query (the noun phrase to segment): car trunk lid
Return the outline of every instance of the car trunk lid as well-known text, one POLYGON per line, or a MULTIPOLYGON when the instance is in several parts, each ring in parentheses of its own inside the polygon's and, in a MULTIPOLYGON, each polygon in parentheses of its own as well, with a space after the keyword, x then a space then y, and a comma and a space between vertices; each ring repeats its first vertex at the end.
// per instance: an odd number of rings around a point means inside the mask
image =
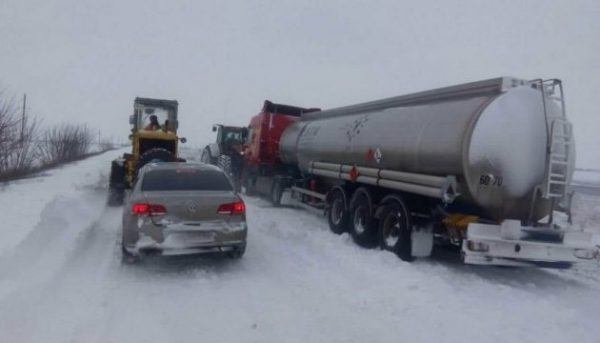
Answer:
POLYGON ((150 204, 158 204, 162 205, 166 208, 167 212, 164 218, 173 222, 189 222, 212 221, 224 221, 229 220, 231 216, 217 213, 221 205, 242 201, 231 191, 185 191, 187 192, 178 191, 174 192, 170 191, 147 191, 142 193, 145 201, 150 204))

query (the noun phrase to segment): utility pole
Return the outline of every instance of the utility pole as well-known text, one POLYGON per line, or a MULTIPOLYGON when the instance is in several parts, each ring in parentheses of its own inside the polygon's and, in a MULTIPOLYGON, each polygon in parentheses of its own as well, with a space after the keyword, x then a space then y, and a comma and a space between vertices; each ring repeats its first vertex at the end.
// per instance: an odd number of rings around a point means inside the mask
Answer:
POLYGON ((22 113, 21 128, 21 135, 20 140, 22 144, 24 141, 25 120, 26 118, 26 94, 24 94, 23 99, 22 113))

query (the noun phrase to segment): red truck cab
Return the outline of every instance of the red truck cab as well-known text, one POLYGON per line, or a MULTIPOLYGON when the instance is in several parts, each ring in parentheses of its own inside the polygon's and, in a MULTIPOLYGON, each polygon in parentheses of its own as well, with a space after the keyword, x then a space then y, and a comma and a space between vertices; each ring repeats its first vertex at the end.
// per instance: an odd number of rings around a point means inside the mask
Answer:
POLYGON ((267 100, 265 100, 262 110, 252 118, 248 130, 248 137, 244 152, 244 168, 242 184, 245 186, 247 194, 259 193, 267 195, 271 193, 275 176, 282 173, 286 168, 281 161, 279 147, 280 140, 284 131, 293 123, 299 120, 302 114, 311 112, 320 111, 320 109, 314 108, 304 108, 273 103, 267 100))
POLYGON ((262 110, 250 120, 247 145, 245 152, 245 167, 250 170, 265 167, 270 171, 281 163, 279 155, 279 141, 285 129, 292 123, 300 119, 300 116, 304 113, 319 111, 321 109, 313 108, 308 109, 299 107, 272 103, 270 100, 265 100, 262 110))

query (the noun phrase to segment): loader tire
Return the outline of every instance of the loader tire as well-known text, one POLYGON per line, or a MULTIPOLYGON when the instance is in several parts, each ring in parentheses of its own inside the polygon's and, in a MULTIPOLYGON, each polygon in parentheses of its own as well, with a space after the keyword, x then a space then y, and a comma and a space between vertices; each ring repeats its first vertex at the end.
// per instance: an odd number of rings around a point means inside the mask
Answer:
POLYGON ((116 161, 112 161, 111 166, 111 170, 109 178, 109 182, 107 204, 109 206, 119 206, 123 204, 125 188, 126 188, 126 174, 125 165, 116 161))
POLYGON ((107 205, 111 207, 117 207, 122 205, 124 201, 124 193, 125 193, 123 188, 117 188, 111 187, 109 186, 108 194, 107 205))

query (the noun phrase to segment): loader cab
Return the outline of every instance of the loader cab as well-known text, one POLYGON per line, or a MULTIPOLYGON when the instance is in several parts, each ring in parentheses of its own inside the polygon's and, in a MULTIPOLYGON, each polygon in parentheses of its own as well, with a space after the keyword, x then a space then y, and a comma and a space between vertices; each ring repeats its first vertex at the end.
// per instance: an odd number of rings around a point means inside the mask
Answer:
POLYGON ((178 109, 178 102, 174 100, 167 100, 144 98, 137 97, 134 102, 134 113, 130 117, 130 123, 132 126, 132 134, 145 129, 150 123, 150 118, 156 115, 161 131, 177 133, 178 125, 177 111, 178 109))

